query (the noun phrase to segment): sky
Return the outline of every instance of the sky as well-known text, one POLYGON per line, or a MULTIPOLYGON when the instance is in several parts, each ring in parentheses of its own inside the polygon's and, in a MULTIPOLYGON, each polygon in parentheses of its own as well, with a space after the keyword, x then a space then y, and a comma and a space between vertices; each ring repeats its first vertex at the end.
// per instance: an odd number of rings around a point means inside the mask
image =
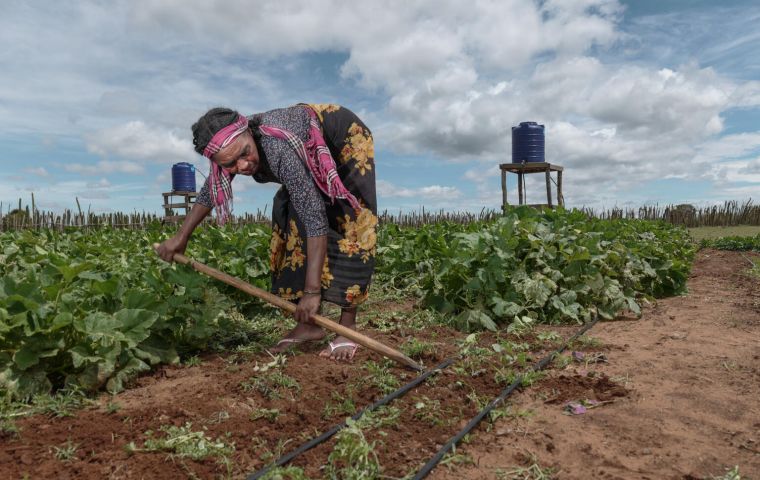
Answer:
MULTIPOLYGON (((171 190, 171 166, 180 161, 196 165, 199 188, 209 162, 192 150, 190 126, 209 108, 226 105, 247 115, 300 103, 338 103, 356 112, 374 132, 379 211, 397 212, 418 210, 475 211, 500 207, 501 197, 499 164, 511 162, 511 127, 528 120, 545 125, 547 161, 564 166, 564 198, 568 207, 604 208, 679 203, 703 205, 760 198, 760 5, 759 1, 615 0, 443 0, 350 2, 335 0, 238 0, 38 1, 6 2, 0 24, 0 200, 4 212, 19 200, 53 212, 77 206, 97 212, 161 212, 162 194, 171 190)), ((276 186, 238 177, 234 183, 236 213, 269 210, 276 186)), ((528 202, 546 202, 543 175, 528 175, 528 202)), ((510 203, 517 203, 514 174, 509 176, 510 203)))

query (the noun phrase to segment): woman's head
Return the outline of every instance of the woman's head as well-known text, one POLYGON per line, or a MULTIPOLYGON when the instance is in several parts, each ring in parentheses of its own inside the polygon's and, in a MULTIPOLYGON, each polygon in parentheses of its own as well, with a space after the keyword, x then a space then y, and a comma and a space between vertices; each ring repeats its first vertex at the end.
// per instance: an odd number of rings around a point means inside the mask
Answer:
POLYGON ((259 154, 251 131, 247 126, 247 120, 237 112, 228 108, 218 107, 210 110, 200 118, 192 127, 194 148, 197 153, 208 156, 211 162, 219 166, 230 174, 253 175, 259 170, 259 154))
POLYGON ((215 108, 210 110, 205 114, 192 126, 194 147, 197 152, 210 159, 210 170, 208 180, 208 187, 212 202, 217 211, 217 219, 222 224, 231 216, 233 195, 231 184, 232 174, 253 175, 259 170, 259 156, 251 129, 249 128, 247 119, 235 111, 227 108, 215 108))

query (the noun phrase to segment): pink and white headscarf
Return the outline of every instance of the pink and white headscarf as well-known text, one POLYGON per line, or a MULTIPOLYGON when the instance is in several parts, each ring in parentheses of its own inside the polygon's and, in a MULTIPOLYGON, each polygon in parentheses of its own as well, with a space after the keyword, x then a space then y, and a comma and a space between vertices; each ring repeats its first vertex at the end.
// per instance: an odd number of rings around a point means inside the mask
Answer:
POLYGON ((233 197, 231 185, 232 175, 212 160, 213 155, 230 144, 240 135, 248 129, 248 121, 245 116, 239 115, 237 120, 231 124, 219 130, 212 138, 205 148, 203 154, 210 162, 209 187, 211 197, 217 211, 217 220, 220 224, 224 224, 231 215, 232 211, 232 201, 233 197))
POLYGON ((286 140, 308 168, 317 187, 334 202, 335 198, 346 199, 355 211, 361 210, 361 205, 354 195, 346 189, 338 175, 336 164, 324 140, 316 114, 310 107, 305 107, 310 117, 309 130, 309 135, 306 143, 289 131, 272 126, 261 125, 259 129, 262 134, 286 140))

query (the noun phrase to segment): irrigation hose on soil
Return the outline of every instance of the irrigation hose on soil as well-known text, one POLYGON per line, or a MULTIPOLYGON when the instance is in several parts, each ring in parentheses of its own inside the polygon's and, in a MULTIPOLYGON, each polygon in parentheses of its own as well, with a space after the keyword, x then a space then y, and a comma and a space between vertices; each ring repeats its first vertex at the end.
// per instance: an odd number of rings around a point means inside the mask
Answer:
MULTIPOLYGON (((302 445, 296 449, 280 458, 272 464, 248 476, 246 480, 257 480, 274 468, 282 466, 288 463, 298 456, 328 439, 346 426, 346 422, 344 421, 302 445)), ((453 359, 450 358, 422 374, 399 389, 389 394, 352 416, 352 420, 357 420, 366 413, 373 411, 378 408, 407 393, 407 392, 426 380, 433 374, 445 369, 453 363, 453 359)))
MULTIPOLYGON (((242 280, 189 258, 181 254, 175 253, 173 258, 175 262, 191 266, 195 270, 212 277, 289 312, 294 313, 297 308, 295 304, 264 290, 256 287, 242 280)), ((314 314, 309 317, 316 324, 339 335, 343 336, 377 353, 400 363, 417 371, 423 371, 422 366, 404 354, 369 337, 320 315, 314 314)), ((153 248, 157 253, 159 244, 154 242, 153 248)))
MULTIPOLYGON (((413 480, 419 480, 425 478, 437 465, 447 452, 453 448, 458 442, 476 426, 480 423, 480 421, 507 398, 523 381, 524 375, 520 375, 494 399, 459 432, 446 443, 418 472, 413 478, 413 480)), ((563 352, 567 348, 569 344, 591 328, 598 322, 599 318, 595 311, 593 319, 585 324, 572 336, 566 341, 562 347, 543 358, 532 367, 531 372, 539 371, 546 367, 555 357, 563 352)))

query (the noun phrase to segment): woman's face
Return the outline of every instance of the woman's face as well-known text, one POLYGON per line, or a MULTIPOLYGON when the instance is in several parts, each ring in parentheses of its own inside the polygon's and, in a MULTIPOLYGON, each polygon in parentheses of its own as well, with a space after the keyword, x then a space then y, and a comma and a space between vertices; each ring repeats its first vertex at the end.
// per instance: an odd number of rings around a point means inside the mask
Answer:
POLYGON ((236 138, 232 143, 213 155, 214 162, 231 174, 251 176, 259 170, 260 162, 257 148, 250 128, 236 138))

